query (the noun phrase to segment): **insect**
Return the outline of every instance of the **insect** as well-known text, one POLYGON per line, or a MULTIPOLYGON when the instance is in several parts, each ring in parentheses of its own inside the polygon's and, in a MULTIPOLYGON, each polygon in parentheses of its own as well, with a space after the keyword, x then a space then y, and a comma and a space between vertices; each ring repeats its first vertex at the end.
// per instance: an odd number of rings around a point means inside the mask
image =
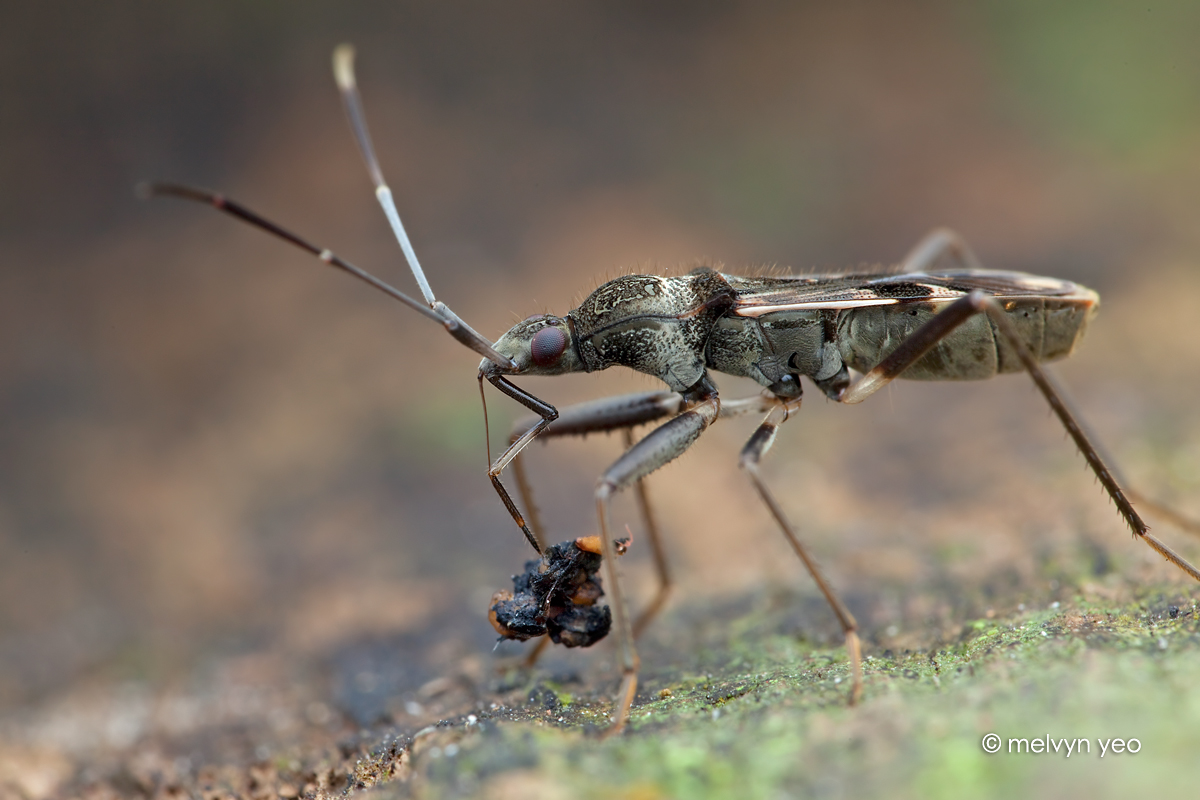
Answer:
MULTIPOLYGON (((368 283, 443 326, 455 339, 482 356, 477 376, 482 396, 485 381, 536 415, 515 427, 506 449, 489 465, 489 480, 527 541, 545 559, 530 490, 518 460, 523 449, 538 436, 570 436, 624 430, 628 449, 599 477, 595 490, 599 550, 607 582, 621 678, 609 731, 622 730, 636 693, 639 663, 634 639, 664 599, 669 581, 642 480, 686 451, 716 420, 747 413, 764 416, 741 452, 740 465, 829 604, 842 629, 852 673, 850 703, 858 701, 862 690, 861 650, 856 621, 824 577, 758 470, 780 428, 801 406, 803 376, 836 403, 858 404, 894 379, 947 380, 983 379, 1002 373, 1027 371, 1136 537, 1198 581, 1200 572, 1150 533, 1130 500, 1156 505, 1123 489, 1042 363, 1068 356, 1082 337, 1099 303, 1096 292, 1067 280, 983 269, 963 239, 949 230, 936 230, 919 243, 892 274, 743 277, 702 268, 681 276, 628 275, 607 282, 562 317, 539 313, 516 324, 493 343, 475 331, 434 295, 410 243, 372 147, 353 73, 353 49, 343 44, 333 54, 335 77, 378 199, 424 297, 415 299, 221 195, 171 183, 143 186, 143 194, 175 196, 206 203, 285 240, 368 283), (610 531, 609 502, 616 493, 632 488, 638 492, 661 582, 658 595, 636 623, 630 621, 615 564, 618 547, 610 531), (609 398, 558 409, 510 382, 512 376, 593 372, 620 365, 661 379, 668 389, 609 398), (712 372, 752 378, 764 388, 758 396, 731 400, 720 397, 712 372), (500 478, 510 464, 514 468, 528 521, 500 478), (635 443, 629 431, 648 422, 658 425, 635 443), (953 268, 934 269, 948 260, 953 268)), ((528 623, 536 633, 540 625, 536 601, 577 611, 557 586, 536 593, 535 607, 508 607, 498 629, 528 623)), ((590 582, 599 567, 586 551, 571 551, 570 558, 554 550, 565 574, 578 575, 590 601, 599 589, 590 582)), ((580 623, 590 643, 595 618, 580 623)), ((1168 510, 1162 512, 1175 521, 1188 524, 1168 510)))

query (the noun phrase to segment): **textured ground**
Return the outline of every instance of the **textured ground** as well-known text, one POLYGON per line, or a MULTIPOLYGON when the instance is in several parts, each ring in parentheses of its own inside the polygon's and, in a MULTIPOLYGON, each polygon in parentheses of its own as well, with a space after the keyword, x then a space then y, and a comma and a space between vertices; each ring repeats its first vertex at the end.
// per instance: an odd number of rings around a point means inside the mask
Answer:
MULTIPOLYGON (((1177 586, 1133 587, 1111 577, 1050 593, 1064 598, 904 632, 867 625, 866 697, 856 708, 846 707, 847 669, 831 628, 797 629, 795 613, 820 611, 815 599, 782 592, 757 594, 726 606, 705 605, 668 616, 669 633, 647 647, 644 678, 629 729, 622 737, 601 740, 612 682, 601 653, 569 665, 557 659, 531 674, 441 648, 445 677, 429 679, 411 659, 415 640, 394 640, 345 651, 325 668, 326 680, 309 681, 314 694, 281 688, 300 679, 295 668, 261 656, 226 664, 203 681, 151 695, 119 691, 89 711, 86 695, 60 704, 55 712, 26 720, 25 745, 0 749, 0 797, 329 797, 362 793, 390 797, 839 797, 1055 797, 1082 791, 1093 797, 1122 797, 1135 790, 1180 797, 1199 779, 1200 703, 1190 689, 1200 678, 1200 611, 1177 586), (1009 739, 1061 739, 1058 753, 1009 752, 1009 739), (62 729, 88 730, 88 713, 97 742, 74 742, 76 758, 61 748, 62 729), (990 756, 981 746, 987 732, 1001 736, 1001 752, 990 756), (1100 752, 1117 737, 1139 752, 1100 752), (51 741, 58 725, 60 749, 37 743, 51 741)), ((437 660, 436 629, 420 652, 428 665, 437 660)), ((947 598, 964 610, 976 608, 978 593, 947 598)))

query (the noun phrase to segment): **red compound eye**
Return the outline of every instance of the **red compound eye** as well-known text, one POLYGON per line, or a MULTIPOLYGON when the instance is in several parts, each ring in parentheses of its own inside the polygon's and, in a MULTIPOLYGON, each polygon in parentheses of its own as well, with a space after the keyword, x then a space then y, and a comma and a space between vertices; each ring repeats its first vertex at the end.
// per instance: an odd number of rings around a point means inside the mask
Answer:
POLYGON ((538 331, 534 335, 531 342, 531 354, 533 362, 538 366, 545 367, 554 364, 564 352, 567 341, 566 334, 560 329, 556 327, 546 327, 538 331))

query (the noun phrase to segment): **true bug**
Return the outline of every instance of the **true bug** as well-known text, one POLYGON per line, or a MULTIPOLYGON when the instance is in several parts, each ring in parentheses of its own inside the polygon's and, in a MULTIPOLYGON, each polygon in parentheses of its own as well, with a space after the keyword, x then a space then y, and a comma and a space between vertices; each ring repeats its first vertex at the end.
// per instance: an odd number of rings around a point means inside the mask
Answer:
MULTIPOLYGON (((622 676, 609 732, 622 730, 637 687, 638 660, 633 639, 664 599, 668 579, 656 531, 642 487, 642 479, 686 451, 717 418, 749 413, 766 415, 741 452, 740 464, 830 605, 843 629, 853 676, 850 700, 855 703, 862 689, 860 646, 854 618, 825 580, 757 469, 783 422, 801 406, 801 376, 813 382, 830 400, 850 404, 861 402, 895 378, 931 380, 980 379, 1007 372, 1027 370, 1133 532, 1166 559, 1199 581, 1198 570, 1152 535, 1070 408, 1063 393, 1039 363, 1069 356, 1099 304, 1096 292, 1066 280, 984 269, 960 236, 938 229, 919 242, 893 274, 774 277, 741 277, 703 268, 681 276, 628 275, 605 283, 565 316, 536 315, 519 322, 493 343, 472 329, 434 296, 409 242, 371 144, 353 74, 353 50, 345 44, 334 51, 334 72, 352 127, 381 204, 425 299, 422 303, 221 195, 175 184, 146 185, 143 194, 177 196, 206 203, 284 239, 372 285, 443 325, 454 338, 484 357, 477 371, 482 394, 484 380, 537 415, 515 427, 505 451, 490 464, 489 479, 534 550, 542 552, 529 489, 518 455, 535 438, 624 430, 628 448, 600 477, 595 490, 599 535, 622 676), (661 591, 636 624, 630 623, 615 566, 616 545, 610 531, 608 504, 615 492, 636 487, 659 571, 661 591), (508 376, 595 372, 617 364, 660 378, 670 390, 620 396, 558 409, 509 382, 508 376), (749 377, 765 387, 760 396, 723 402, 709 372, 749 377), (512 463, 532 528, 499 478, 512 463), (634 444, 630 431, 635 426, 666 419, 634 444), (947 258, 955 268, 932 269, 947 258)), ((1173 521, 1195 527, 1170 511, 1159 508, 1173 521)))

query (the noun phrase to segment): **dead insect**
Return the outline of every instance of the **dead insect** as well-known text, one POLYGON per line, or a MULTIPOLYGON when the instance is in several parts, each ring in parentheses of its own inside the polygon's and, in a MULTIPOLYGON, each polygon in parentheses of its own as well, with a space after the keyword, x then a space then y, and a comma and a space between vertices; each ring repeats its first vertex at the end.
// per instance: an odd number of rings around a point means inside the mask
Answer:
MULTIPOLYGON (((522 574, 513 576, 514 590, 495 592, 489 610, 489 620, 503 639, 525 640, 544 635, 552 642, 570 647, 588 647, 607 636, 611 626, 611 612, 608 607, 595 605, 603 593, 597 573, 602 562, 599 537, 591 536, 565 542, 546 548, 538 559, 528 561, 522 574)), ((626 538, 615 543, 618 554, 623 554, 629 543, 626 538)))
MULTIPOLYGON (((685 452, 716 419, 747 413, 766 415, 741 452, 740 464, 840 621, 852 670, 851 703, 860 696, 862 685, 860 646, 855 619, 823 577, 758 471, 781 425, 800 407, 802 375, 837 403, 859 403, 897 377, 924 380, 981 379, 1008 372, 1027 371, 1136 536, 1196 580, 1200 572, 1152 535, 1132 505, 1131 497, 1194 530, 1195 524, 1123 489, 1042 364, 1071 354, 1099 304, 1096 292, 1069 281, 1020 273, 984 270, 960 236, 944 229, 931 233, 909 253, 895 274, 775 277, 741 277, 703 269, 678 277, 630 275, 605 283, 566 316, 535 315, 515 325, 493 344, 477 333, 435 297, 414 254, 373 151, 353 76, 353 49, 344 45, 334 51, 334 71, 353 129, 382 206, 424 296, 422 303, 222 196, 173 184, 145 186, 144 194, 177 196, 204 202, 286 240, 383 291, 444 326, 453 337, 484 357, 477 372, 481 391, 484 379, 537 415, 514 429, 508 448, 490 465, 489 479, 533 548, 543 554, 531 494, 517 456, 535 438, 624 430, 629 448, 599 478, 595 491, 599 538, 622 677, 609 732, 623 729, 637 688, 638 659, 633 640, 662 602, 670 582, 641 480, 685 452), (612 495, 631 486, 637 490, 660 577, 659 593, 635 625, 630 623, 616 570, 608 507, 612 495), (670 390, 608 398, 559 410, 511 383, 507 376, 593 372, 618 364, 662 379, 670 390), (760 396, 722 401, 709 372, 750 377, 766 388, 760 396), (512 463, 533 530, 501 482, 500 475, 512 463), (630 429, 662 418, 666 420, 634 444, 630 429), (945 259, 954 262, 954 269, 932 270, 945 259)), ((548 602, 560 613, 590 608, 563 586, 536 587, 541 564, 583 578, 579 588, 594 582, 595 560, 551 550, 518 580, 518 594, 495 603, 492 616, 502 634, 521 636, 541 633, 537 607, 548 602)))

